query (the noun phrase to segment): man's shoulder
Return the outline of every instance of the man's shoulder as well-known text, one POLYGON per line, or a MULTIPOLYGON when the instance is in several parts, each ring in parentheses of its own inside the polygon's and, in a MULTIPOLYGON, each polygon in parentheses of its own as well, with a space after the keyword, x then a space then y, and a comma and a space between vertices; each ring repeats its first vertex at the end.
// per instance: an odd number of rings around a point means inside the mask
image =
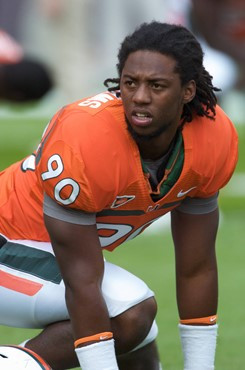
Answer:
POLYGON ((116 94, 106 91, 105 91, 98 94, 81 99, 66 106, 65 109, 66 112, 70 111, 87 113, 89 115, 94 116, 98 114, 102 115, 106 113, 107 109, 108 108, 113 107, 117 107, 118 109, 122 109, 122 102, 120 98, 118 98, 116 94))
POLYGON ((59 203, 64 201, 60 199, 70 199, 70 193, 71 187, 77 198, 72 204, 76 209, 82 209, 92 213, 101 209, 107 204, 111 204, 121 190, 132 182, 132 169, 135 165, 134 150, 127 131, 123 112, 117 98, 110 94, 108 99, 107 94, 73 103, 63 108, 60 112, 56 114, 45 132, 37 157, 37 171, 44 190, 51 198, 57 191, 63 194, 59 197, 59 203), (100 110, 97 114, 90 113, 90 110, 100 110), (91 104, 97 106, 97 108, 91 108, 91 104), (87 199, 87 203, 85 204, 83 199, 87 199))
POLYGON ((84 151, 87 146, 91 151, 91 146, 95 149, 94 145, 101 145, 106 142, 113 144, 113 141, 123 141, 123 136, 125 138, 126 126, 121 99, 118 99, 115 95, 108 92, 105 92, 91 97, 82 99, 67 105, 60 109, 53 117, 45 133, 45 137, 43 141, 50 143, 61 141, 74 148, 83 146, 84 151))
POLYGON ((196 117, 192 122, 188 123, 184 126, 183 133, 186 158, 189 158, 191 165, 192 171, 200 176, 200 181, 203 185, 202 195, 204 191, 207 196, 213 194, 226 184, 233 172, 237 161, 238 146, 238 142, 236 130, 232 122, 220 107, 216 106, 216 117, 212 120, 205 117, 196 117))
POLYGON ((221 107, 217 105, 215 109, 215 116, 211 119, 205 116, 201 117, 196 115, 192 121, 188 124, 193 128, 193 132, 197 134, 195 135, 197 136, 203 133, 214 139, 216 141, 221 138, 228 135, 231 135, 236 131, 234 125, 231 121, 230 119, 222 109, 221 107), (214 132, 215 133, 219 133, 221 135, 218 137, 213 137, 214 132))
POLYGON ((64 134, 69 136, 70 134, 74 133, 77 141, 78 136, 87 138, 92 135, 93 132, 97 132, 97 137, 100 133, 103 137, 103 132, 108 129, 117 132, 126 127, 123 108, 122 101, 113 94, 108 92, 104 92, 93 96, 79 100, 67 105, 61 109, 58 115, 56 113, 56 121, 60 123, 55 128, 61 129, 64 134), (116 120, 117 124, 114 124, 116 120))
POLYGON ((209 159, 211 154, 212 149, 215 155, 221 155, 225 152, 229 150, 229 144, 236 149, 236 143, 237 134, 236 129, 234 125, 229 118, 222 109, 218 106, 216 106, 216 114, 213 119, 205 117, 196 116, 191 122, 185 124, 183 132, 184 136, 186 139, 186 146, 190 146, 199 153, 202 157, 206 154, 209 159))

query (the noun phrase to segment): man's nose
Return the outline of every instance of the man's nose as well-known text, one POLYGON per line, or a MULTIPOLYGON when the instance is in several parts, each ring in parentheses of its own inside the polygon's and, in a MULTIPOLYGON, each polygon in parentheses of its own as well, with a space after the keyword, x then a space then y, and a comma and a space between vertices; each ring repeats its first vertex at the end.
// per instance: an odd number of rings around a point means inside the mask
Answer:
POLYGON ((138 104, 149 104, 151 101, 151 97, 149 89, 149 87, 144 84, 140 84, 135 91, 133 97, 133 101, 138 104))

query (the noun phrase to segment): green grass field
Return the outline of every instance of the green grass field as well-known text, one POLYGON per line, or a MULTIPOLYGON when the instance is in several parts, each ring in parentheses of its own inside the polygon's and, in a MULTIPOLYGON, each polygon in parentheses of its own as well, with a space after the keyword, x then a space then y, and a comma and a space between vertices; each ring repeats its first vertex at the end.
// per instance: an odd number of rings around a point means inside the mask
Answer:
MULTIPOLYGON (((245 291, 244 267, 245 261, 245 214, 244 179, 242 183, 237 181, 238 174, 245 174, 245 125, 238 127, 240 142, 240 157, 235 176, 233 180, 220 194, 220 206, 222 214, 217 243, 217 250, 219 269, 219 332, 216 361, 216 370, 240 370, 245 369, 245 358, 244 349, 245 327, 244 323, 245 301, 244 295, 245 291)), ((155 291, 158 303, 158 318, 159 332, 158 341, 161 358, 165 370, 180 370, 182 366, 182 359, 177 327, 178 319, 175 296, 174 265, 174 258, 171 237, 169 231, 164 230, 151 235, 142 235, 112 253, 106 253, 107 259, 129 270, 145 280, 151 288, 155 291)), ((33 119, 27 118, 21 112, 19 119, 0 118, 0 170, 31 153, 38 143, 40 136, 50 117, 46 118, 33 119)), ((38 331, 11 328, 0 326, 0 344, 12 343, 16 344, 34 335, 38 331)))

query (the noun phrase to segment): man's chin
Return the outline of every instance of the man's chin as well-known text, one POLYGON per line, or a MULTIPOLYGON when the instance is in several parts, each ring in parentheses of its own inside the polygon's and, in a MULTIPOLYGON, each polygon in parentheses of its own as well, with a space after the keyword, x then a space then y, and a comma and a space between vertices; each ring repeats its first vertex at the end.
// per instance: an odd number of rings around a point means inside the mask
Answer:
POLYGON ((156 136, 153 134, 140 134, 133 129, 132 126, 131 127, 128 123, 127 127, 130 134, 136 142, 143 142, 148 141, 154 138, 156 136))
POLYGON ((162 126, 154 132, 147 134, 148 133, 142 134, 140 134, 133 129, 128 120, 127 117, 125 117, 127 125, 128 130, 131 135, 136 142, 147 142, 159 136, 168 129, 169 125, 163 126, 162 126))

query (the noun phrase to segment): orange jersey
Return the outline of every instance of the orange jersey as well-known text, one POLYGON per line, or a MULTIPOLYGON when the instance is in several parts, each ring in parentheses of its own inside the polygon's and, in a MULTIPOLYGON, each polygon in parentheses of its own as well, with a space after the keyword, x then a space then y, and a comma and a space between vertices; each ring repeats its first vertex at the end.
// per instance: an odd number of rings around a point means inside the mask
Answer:
POLYGON ((2 172, 0 176, 1 187, 0 204, 0 232, 12 239, 27 239, 43 241, 50 241, 43 222, 42 205, 44 192, 63 207, 96 213, 97 227, 102 247, 111 250, 122 243, 135 237, 155 220, 178 206, 186 196, 204 198, 212 196, 229 181, 237 161, 237 136, 234 126, 222 110, 217 106, 215 121, 202 117, 197 117, 191 122, 184 125, 179 144, 174 157, 153 195, 148 174, 143 171, 138 147, 128 132, 121 100, 110 93, 106 92, 66 106, 55 115, 48 126, 36 153, 2 172))

